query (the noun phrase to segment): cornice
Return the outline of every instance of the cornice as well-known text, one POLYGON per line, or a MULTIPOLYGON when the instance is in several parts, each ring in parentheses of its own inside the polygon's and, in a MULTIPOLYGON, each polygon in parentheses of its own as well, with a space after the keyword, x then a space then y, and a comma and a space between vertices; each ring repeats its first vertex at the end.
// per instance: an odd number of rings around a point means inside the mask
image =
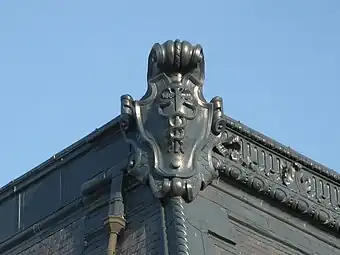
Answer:
POLYGON ((304 218, 306 218, 313 223, 327 227, 336 233, 340 234, 340 217, 339 208, 329 204, 325 204, 306 194, 305 195, 297 189, 292 188, 278 180, 276 181, 268 176, 266 176, 262 170, 241 156, 238 158, 224 157, 219 155, 215 155, 215 163, 216 167, 219 171, 221 179, 227 182, 231 182, 248 187, 251 190, 258 194, 266 197, 274 202, 294 211, 304 218))
POLYGON ((236 132, 241 134, 246 137, 264 146, 269 149, 274 151, 283 156, 293 161, 297 162, 310 169, 340 184, 340 174, 333 170, 322 165, 286 146, 264 135, 259 132, 252 129, 238 121, 228 116, 225 116, 226 122, 227 127, 236 132))
MULTIPOLYGON (((228 116, 225 116, 227 127, 240 134, 291 160, 297 162, 310 169, 340 184, 340 174, 329 168, 320 164, 290 148, 274 140, 236 120, 228 116)), ((11 193, 13 192, 13 188, 19 184, 25 186, 34 181, 40 176, 44 176, 48 172, 52 171, 57 166, 59 161, 69 155, 73 152, 96 140, 109 129, 115 129, 119 130, 119 124, 120 116, 118 116, 83 138, 63 150, 52 156, 52 157, 23 175, 17 178, 0 188, 0 198, 9 191, 11 193)))

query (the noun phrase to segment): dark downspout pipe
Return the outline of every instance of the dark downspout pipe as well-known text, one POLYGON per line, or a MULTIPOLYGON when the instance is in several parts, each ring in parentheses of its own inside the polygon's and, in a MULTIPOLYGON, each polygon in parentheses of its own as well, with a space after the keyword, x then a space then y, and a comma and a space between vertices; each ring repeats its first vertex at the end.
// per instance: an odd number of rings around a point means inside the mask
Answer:
POLYGON ((113 176, 111 172, 116 172, 111 169, 107 171, 86 182, 82 186, 82 190, 83 200, 86 200, 101 187, 110 183, 110 192, 108 217, 104 221, 104 225, 108 231, 109 237, 107 252, 108 255, 112 255, 116 254, 116 250, 118 235, 125 229, 126 221, 124 217, 124 206, 122 192, 122 182, 125 174, 121 173, 113 176))
POLYGON ((107 255, 112 255, 116 254, 117 242, 118 236, 120 232, 124 230, 126 225, 126 221, 124 215, 124 206, 122 192, 122 188, 123 174, 117 176, 111 180, 110 198, 109 203, 109 210, 108 217, 104 220, 104 224, 108 230, 109 235, 109 239, 107 251, 107 255))

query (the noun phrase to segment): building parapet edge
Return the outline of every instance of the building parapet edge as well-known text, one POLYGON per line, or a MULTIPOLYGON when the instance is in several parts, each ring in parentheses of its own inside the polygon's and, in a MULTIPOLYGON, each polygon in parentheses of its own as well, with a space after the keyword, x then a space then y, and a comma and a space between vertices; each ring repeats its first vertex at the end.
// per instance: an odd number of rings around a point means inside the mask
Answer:
MULTIPOLYGON (((2 198, 6 192, 13 193, 17 191, 14 187, 19 186, 17 185, 26 186, 30 184, 30 183, 52 171, 57 167, 57 163, 61 161, 59 160, 96 139, 110 129, 116 129, 118 132, 120 128, 119 126, 120 114, 118 116, 73 144, 59 152, 46 161, 0 188, 0 203, 3 198, 2 198)), ((340 174, 333 170, 299 153, 293 149, 274 140, 240 122, 228 116, 225 116, 229 128, 259 143, 269 149, 273 150, 279 154, 293 161, 298 162, 316 172, 340 184, 340 174)))
POLYGON ((303 155, 291 148, 278 142, 273 139, 268 137, 261 133, 230 117, 225 115, 227 122, 227 126, 231 129, 249 138, 254 141, 259 143, 267 148, 272 150, 285 157, 291 160, 298 162, 304 166, 309 168, 317 173, 329 178, 334 181, 340 184, 340 174, 333 170, 303 155))
POLYGON ((0 188, 0 202, 15 193, 19 190, 29 185, 33 182, 41 178, 49 173, 53 171, 58 167, 66 162, 63 159, 81 148, 84 148, 87 144, 91 148, 91 143, 103 135, 109 130, 113 129, 120 133, 119 126, 119 116, 118 116, 102 126, 76 142, 61 151, 57 153, 47 160, 29 171, 10 182, 4 186, 0 188))
MULTIPOLYGON (((90 143, 97 138, 110 129, 114 129, 119 131, 119 122, 120 116, 118 116, 75 143, 58 153, 54 156, 28 172, 0 188, 0 202, 6 197, 17 191, 14 187, 21 186, 28 186, 30 183, 54 170, 59 165, 55 164, 61 161, 59 160, 80 148, 90 143), (11 193, 6 195, 7 192, 11 193)), ((250 128, 244 124, 226 115, 227 125, 230 129, 247 137, 254 141, 259 143, 266 148, 270 149, 283 156, 293 161, 298 162, 304 166, 340 184, 340 174, 322 165, 286 146, 264 135, 257 131, 250 128)))

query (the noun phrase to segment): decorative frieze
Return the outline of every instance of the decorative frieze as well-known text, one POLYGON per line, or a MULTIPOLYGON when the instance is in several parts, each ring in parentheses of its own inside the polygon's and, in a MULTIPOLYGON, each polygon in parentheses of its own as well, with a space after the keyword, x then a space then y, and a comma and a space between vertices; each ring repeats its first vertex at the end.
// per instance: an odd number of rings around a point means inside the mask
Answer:
POLYGON ((226 124, 229 129, 242 135, 248 139, 262 145, 266 148, 275 152, 291 160, 301 164, 313 172, 318 173, 325 177, 330 179, 335 182, 340 184, 340 174, 339 174, 333 170, 321 165, 302 155, 292 149, 281 144, 269 138, 239 122, 229 117, 226 117, 226 124))
POLYGON ((244 139, 229 133, 229 140, 239 142, 238 146, 234 145, 231 150, 229 144, 220 143, 216 148, 215 154, 213 155, 215 168, 219 170, 220 177, 226 181, 231 180, 247 186, 258 193, 267 196, 276 201, 319 223, 328 226, 336 231, 340 231, 340 219, 338 199, 338 191, 339 187, 332 183, 312 174, 299 163, 292 162, 266 150, 263 146, 257 146, 244 139), (261 154, 257 154, 260 150, 261 154), (238 154, 238 157, 233 156, 238 154))

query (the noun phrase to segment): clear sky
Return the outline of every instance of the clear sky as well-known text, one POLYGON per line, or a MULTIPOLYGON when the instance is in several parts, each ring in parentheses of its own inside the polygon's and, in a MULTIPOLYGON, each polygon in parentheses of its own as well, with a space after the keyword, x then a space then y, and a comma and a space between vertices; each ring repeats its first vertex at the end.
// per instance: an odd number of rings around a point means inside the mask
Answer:
POLYGON ((340 91, 340 1, 289 0, 285 1, 262 0, 234 1, 225 0, 167 1, 117 1, 57 0, 53 1, 39 0, 32 1, 4 0, 0 2, 0 158, 1 165, 0 186, 23 174, 61 150, 117 116, 120 110, 120 94, 130 93, 136 98, 142 97, 146 89, 147 58, 153 43, 177 38, 200 44, 204 47, 206 62, 206 83, 204 89, 207 100, 218 94, 224 98, 226 114, 320 162, 340 172, 339 152, 340 134, 340 104, 338 100, 340 91))

